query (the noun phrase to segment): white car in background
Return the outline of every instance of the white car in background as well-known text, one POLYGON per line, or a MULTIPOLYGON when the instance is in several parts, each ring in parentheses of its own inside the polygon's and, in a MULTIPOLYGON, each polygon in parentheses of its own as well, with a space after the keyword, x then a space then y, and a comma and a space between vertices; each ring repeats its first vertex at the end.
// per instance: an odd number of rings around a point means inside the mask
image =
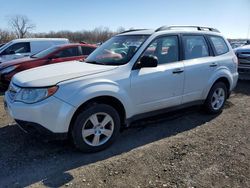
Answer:
POLYGON ((16 39, 9 42, 0 47, 0 63, 6 62, 11 60, 20 58, 34 54, 46 49, 52 46, 57 45, 69 43, 69 40, 64 38, 26 38, 24 39, 16 39))
POLYGON ((186 27, 162 27, 156 30, 149 30, 127 31, 113 37, 98 48, 83 62, 77 61, 46 66, 22 72, 15 75, 5 96, 5 105, 6 109, 24 131, 36 130, 63 136, 71 136, 76 147, 85 152, 93 152, 102 150, 112 144, 117 137, 121 126, 129 126, 132 121, 171 110, 192 105, 203 105, 209 113, 221 113, 226 100, 238 81, 237 59, 229 43, 216 29, 192 26, 186 27))

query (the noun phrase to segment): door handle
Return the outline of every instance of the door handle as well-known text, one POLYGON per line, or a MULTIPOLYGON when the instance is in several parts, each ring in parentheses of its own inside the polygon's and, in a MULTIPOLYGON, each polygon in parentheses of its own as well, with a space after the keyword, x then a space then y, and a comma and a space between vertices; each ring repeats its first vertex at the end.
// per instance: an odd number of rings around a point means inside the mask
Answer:
POLYGON ((172 73, 175 74, 179 74, 185 71, 183 70, 185 69, 179 68, 175 68, 177 69, 174 69, 172 73))
POLYGON ((213 67, 215 67, 219 65, 216 63, 212 63, 208 66, 213 67))

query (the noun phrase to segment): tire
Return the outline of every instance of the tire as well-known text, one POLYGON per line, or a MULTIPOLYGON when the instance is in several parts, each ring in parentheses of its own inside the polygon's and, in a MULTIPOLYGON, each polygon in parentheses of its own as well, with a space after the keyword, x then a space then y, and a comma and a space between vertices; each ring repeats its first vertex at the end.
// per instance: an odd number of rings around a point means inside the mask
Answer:
POLYGON ((208 113, 215 114, 222 112, 224 105, 228 95, 228 91, 226 85, 222 82, 218 82, 214 84, 210 90, 204 105, 205 107, 205 109, 208 113))
POLYGON ((110 146, 115 140, 119 134, 120 126, 120 118, 118 112, 112 107, 108 105, 104 104, 94 104, 82 112, 78 115, 72 129, 71 135, 74 143, 75 147, 83 152, 87 152, 87 153, 100 151, 110 146))

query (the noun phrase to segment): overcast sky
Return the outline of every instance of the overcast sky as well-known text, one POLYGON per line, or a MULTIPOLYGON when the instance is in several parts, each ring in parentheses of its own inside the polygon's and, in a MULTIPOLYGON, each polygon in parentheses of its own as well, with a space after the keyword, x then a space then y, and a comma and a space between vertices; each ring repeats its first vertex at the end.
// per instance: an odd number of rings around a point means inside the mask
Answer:
POLYGON ((4 0, 0 0, 0 28, 8 29, 7 20, 8 16, 19 14, 24 14, 36 24, 36 30, 33 32, 43 32, 65 30, 77 31, 82 30, 90 30, 100 26, 107 27, 114 31, 121 26, 127 29, 132 28, 156 28, 165 25, 198 25, 214 27, 220 30, 226 36, 232 38, 243 38, 250 37, 250 0, 121 0, 34 0, 14 0, 8 1, 4 0))

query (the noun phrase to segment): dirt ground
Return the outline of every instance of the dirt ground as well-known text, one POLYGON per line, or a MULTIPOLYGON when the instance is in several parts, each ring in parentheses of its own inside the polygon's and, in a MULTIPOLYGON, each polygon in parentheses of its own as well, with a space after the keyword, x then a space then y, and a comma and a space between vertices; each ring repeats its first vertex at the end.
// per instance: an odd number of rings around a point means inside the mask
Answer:
POLYGON ((102 152, 91 154, 83 154, 74 149, 67 141, 45 142, 40 139, 29 136, 24 133, 14 124, 8 125, 12 121, 6 115, 3 109, 3 102, 0 103, 0 187, 57 187, 61 186, 70 187, 189 187, 250 187, 250 82, 241 81, 227 103, 224 111, 220 115, 214 116, 203 113, 199 107, 185 109, 177 112, 167 114, 135 123, 134 126, 122 132, 119 138, 112 147, 102 152))

